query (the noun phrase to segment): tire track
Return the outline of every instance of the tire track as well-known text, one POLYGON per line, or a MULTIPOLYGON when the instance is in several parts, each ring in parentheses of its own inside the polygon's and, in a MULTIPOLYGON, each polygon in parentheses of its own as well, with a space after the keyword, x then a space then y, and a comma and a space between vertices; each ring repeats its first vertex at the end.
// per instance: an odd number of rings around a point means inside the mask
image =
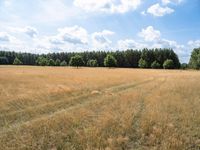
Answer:
MULTIPOLYGON (((7 111, 4 111, 0 110, 0 117, 2 117, 2 116, 16 113, 20 112, 19 113, 24 111, 27 110, 33 109, 35 110, 37 106, 37 108, 44 107, 47 105, 54 105, 54 106, 63 102, 68 102, 73 101, 77 99, 86 99, 84 98, 93 95, 91 94, 91 90, 89 91, 87 90, 83 91, 87 94, 76 93, 78 94, 75 94, 79 96, 72 97, 67 95, 67 98, 65 94, 62 94, 62 96, 59 95, 55 95, 49 96, 47 97, 51 97, 53 100, 53 97, 56 97, 54 98, 59 100, 54 100, 52 101, 54 102, 50 101, 45 101, 44 103, 32 106, 28 106, 24 108, 21 108, 20 106, 20 110, 10 111, 8 113, 8 109, 7 111), (57 97, 59 96, 59 98, 57 97)), ((117 85, 116 85, 102 89, 97 89, 97 91, 103 92, 110 91, 114 91, 115 88, 116 91, 121 89, 121 91, 124 87, 124 89, 129 88, 138 84, 142 84, 143 82, 147 82, 150 80, 147 80, 145 81, 138 82, 134 83, 136 82, 129 84, 123 84, 125 83, 117 85)))
POLYGON ((152 78, 147 80, 135 83, 129 84, 124 84, 111 87, 104 89, 106 90, 101 91, 102 94, 97 95, 87 94, 74 99, 72 99, 71 103, 66 103, 66 100, 63 100, 56 102, 43 105, 36 108, 31 107, 24 110, 22 110, 12 113, 2 116, 0 116, 0 130, 5 130, 16 125, 17 124, 19 124, 30 121, 33 119, 40 117, 46 116, 47 115, 51 115, 60 111, 62 111, 68 109, 75 109, 77 105, 78 108, 81 105, 90 103, 94 102, 94 98, 95 100, 97 99, 98 101, 98 97, 101 97, 105 95, 109 91, 115 93, 121 92, 125 90, 133 88, 141 85, 146 84, 155 80, 155 78, 152 78), (8 119, 9 117, 9 121, 8 119))
POLYGON ((138 131, 140 124, 141 119, 144 111, 145 111, 146 106, 145 101, 146 97, 147 97, 152 94, 152 91, 159 88, 166 82, 167 78, 165 77, 163 81, 160 82, 162 83, 159 83, 154 87, 147 92, 144 93, 146 94, 142 94, 142 96, 139 102, 138 103, 139 110, 138 111, 134 116, 132 122, 132 128, 130 132, 132 133, 130 137, 131 140, 129 144, 128 145, 128 149, 132 149, 142 145, 139 145, 138 141, 140 136, 138 132, 138 131))

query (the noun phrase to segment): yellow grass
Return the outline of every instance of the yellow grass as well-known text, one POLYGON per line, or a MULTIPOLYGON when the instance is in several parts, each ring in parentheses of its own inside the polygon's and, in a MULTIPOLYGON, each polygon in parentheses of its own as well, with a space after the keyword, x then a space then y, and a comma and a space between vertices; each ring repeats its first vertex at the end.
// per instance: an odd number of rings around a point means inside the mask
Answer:
POLYGON ((126 69, 86 68, 81 69, 62 67, 22 67, 0 66, 0 149, 47 149, 54 150, 58 149, 81 150, 110 150, 133 149, 158 149, 165 150, 172 149, 176 150, 191 149, 200 149, 200 72, 196 71, 179 71, 126 69))

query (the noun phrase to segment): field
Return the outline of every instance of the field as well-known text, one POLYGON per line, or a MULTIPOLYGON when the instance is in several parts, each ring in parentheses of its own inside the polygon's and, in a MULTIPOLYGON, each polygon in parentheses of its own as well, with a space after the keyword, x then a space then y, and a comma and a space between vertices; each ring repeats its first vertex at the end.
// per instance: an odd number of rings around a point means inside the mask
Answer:
POLYGON ((11 149, 47 149, 54 150, 58 149, 81 150, 103 150, 148 149, 158 149, 163 150, 172 149, 176 150, 191 149, 200 149, 200 72, 196 71, 164 70, 121 69, 93 68, 80 68, 80 69, 64 67, 24 67, 1 66, 0 69, 0 149, 4 150, 11 149))

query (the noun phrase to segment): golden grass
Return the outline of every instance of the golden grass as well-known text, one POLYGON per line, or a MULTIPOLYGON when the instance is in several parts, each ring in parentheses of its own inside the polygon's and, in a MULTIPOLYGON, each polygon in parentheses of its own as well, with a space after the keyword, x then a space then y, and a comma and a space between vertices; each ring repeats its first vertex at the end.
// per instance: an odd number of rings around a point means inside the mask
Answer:
POLYGON ((100 149, 112 150, 131 149, 160 149, 165 150, 172 149, 176 150, 191 149, 200 149, 200 82, 198 82, 200 77, 200 72, 194 71, 179 71, 126 69, 86 68, 79 69, 63 67, 24 67, 0 66, 0 149, 48 149, 52 150, 61 149, 89 150, 100 149))

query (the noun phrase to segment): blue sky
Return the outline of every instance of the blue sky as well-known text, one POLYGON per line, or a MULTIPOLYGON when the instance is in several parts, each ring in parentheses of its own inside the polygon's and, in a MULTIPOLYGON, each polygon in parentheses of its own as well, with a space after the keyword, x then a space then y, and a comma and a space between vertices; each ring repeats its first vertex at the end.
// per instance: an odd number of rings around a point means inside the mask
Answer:
POLYGON ((124 50, 129 48, 136 49, 141 49, 146 47, 151 48, 173 48, 180 58, 181 62, 188 62, 191 51, 194 47, 200 47, 200 0, 124 0, 54 0, 0 0, 0 50, 10 50, 35 53, 64 52, 72 51, 101 50, 124 50))

